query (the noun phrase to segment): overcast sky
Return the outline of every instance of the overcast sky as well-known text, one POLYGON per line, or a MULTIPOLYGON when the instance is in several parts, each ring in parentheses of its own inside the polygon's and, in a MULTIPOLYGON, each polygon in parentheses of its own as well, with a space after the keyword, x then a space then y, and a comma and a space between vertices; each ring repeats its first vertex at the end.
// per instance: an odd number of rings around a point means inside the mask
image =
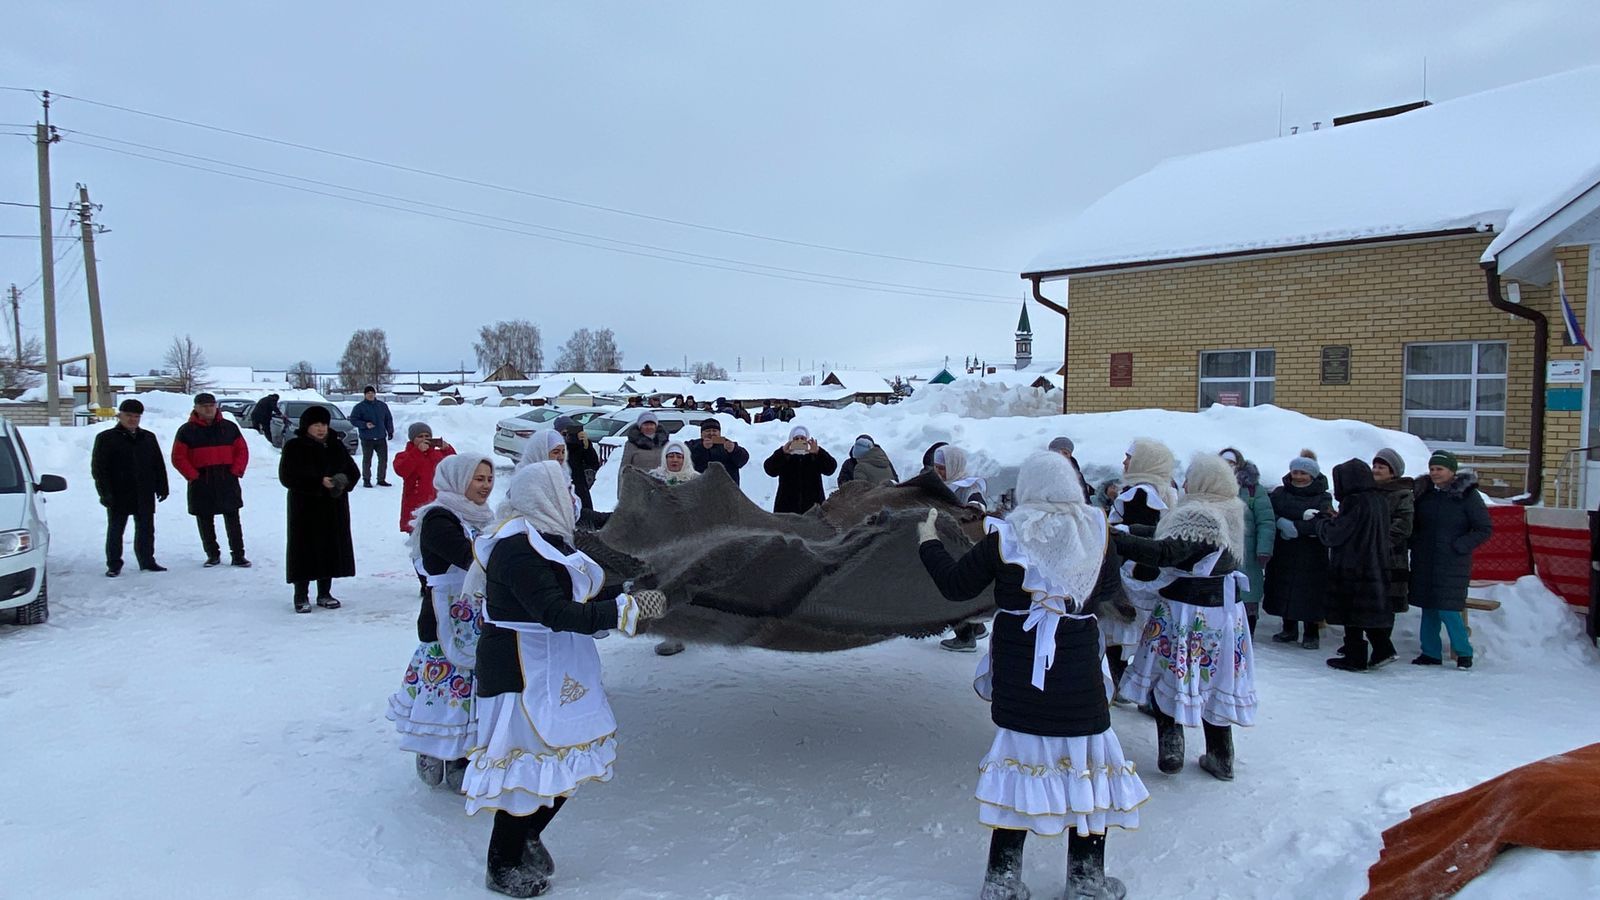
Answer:
MULTIPOLYGON (((1600 21, 1590 0, 1255 3, 564 3, 90 2, 32 0, 6 4, 0 85, 37 88, 582 203, 805 243, 998 270, 978 271, 823 250, 673 224, 379 167, 63 99, 51 111, 65 137, 53 149, 55 203, 86 182, 108 228, 97 246, 112 369, 143 371, 157 364, 174 334, 190 333, 215 363, 281 368, 301 358, 331 369, 354 328, 384 327, 397 369, 472 367, 476 328, 495 319, 529 318, 543 329, 547 359, 575 327, 613 327, 629 367, 705 359, 748 370, 825 361, 858 368, 919 364, 976 352, 1007 360, 1023 286, 1016 273, 1077 210, 1166 157, 1275 137, 1280 122, 1300 124, 1421 98, 1440 100, 1600 61, 1600 21), (240 173, 167 150, 460 210, 417 215, 108 152, 88 144, 240 173), (701 254, 710 268, 527 236, 538 225, 591 236, 563 238, 659 255, 701 254), (843 277, 895 285, 891 293, 809 282, 843 277), (748 273, 753 264, 792 270, 784 280, 748 273), (983 296, 960 299, 924 294, 924 287, 983 296)), ((76 248, 59 265, 61 355, 88 350, 87 308, 76 248)), ((35 153, 27 137, 0 136, 0 201, 36 201, 35 153)), ((0 290, 39 275, 37 242, 0 238, 0 290)), ((1486 153, 1494 141, 1560 139, 1559 123, 1485 123, 1486 153)), ((39 105, 30 94, 0 90, 0 133, 37 120, 39 105)), ((1040 359, 1059 355, 1060 319, 1034 309, 1040 359)), ((0 205, 0 235, 37 232, 35 210, 0 205)), ((24 328, 41 332, 38 286, 24 295, 24 328)))

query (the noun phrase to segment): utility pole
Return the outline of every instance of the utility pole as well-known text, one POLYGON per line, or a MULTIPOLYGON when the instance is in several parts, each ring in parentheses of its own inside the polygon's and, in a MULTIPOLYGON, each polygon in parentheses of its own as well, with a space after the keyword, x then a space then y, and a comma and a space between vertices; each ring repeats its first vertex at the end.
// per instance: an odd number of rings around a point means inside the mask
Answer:
POLYGON ((12 319, 14 334, 14 354, 16 370, 20 373, 23 365, 23 348, 20 327, 20 291, 14 283, 9 288, 9 297, 12 313, 12 319))
POLYGON ((95 368, 95 382, 91 387, 95 408, 108 411, 112 405, 111 393, 94 245, 93 206, 90 202, 86 185, 80 183, 78 211, 84 257, 84 270, 88 297, 92 345, 97 364, 95 368))
POLYGON ((38 170, 42 273, 41 277, 44 315, 46 393, 48 423, 53 426, 60 424, 60 409, 58 359, 55 312, 55 291, 51 189, 49 165, 49 145, 59 139, 48 124, 49 94, 47 90, 43 95, 45 121, 36 125, 37 166, 38 170))

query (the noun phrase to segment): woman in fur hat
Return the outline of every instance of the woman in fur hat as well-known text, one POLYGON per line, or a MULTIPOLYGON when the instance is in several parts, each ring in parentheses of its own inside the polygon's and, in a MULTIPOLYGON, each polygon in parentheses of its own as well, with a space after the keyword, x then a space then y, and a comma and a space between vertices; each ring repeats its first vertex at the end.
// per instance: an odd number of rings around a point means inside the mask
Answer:
POLYGON ((417 776, 432 787, 446 782, 459 791, 468 753, 476 735, 476 719, 473 708, 477 643, 481 628, 482 595, 468 594, 463 587, 472 562, 471 541, 492 523, 493 512, 487 503, 495 482, 493 461, 477 455, 453 455, 439 461, 432 474, 433 500, 417 509, 410 524, 408 545, 414 567, 427 584, 417 622, 418 645, 404 674, 401 688, 390 697, 387 717, 396 724, 402 750, 416 754, 417 776))
POLYGON ((1326 477, 1322 474, 1314 452, 1306 448, 1292 461, 1281 485, 1269 492, 1277 530, 1272 557, 1265 573, 1263 608, 1267 614, 1282 617, 1282 630, 1271 637, 1275 643, 1299 643, 1305 650, 1319 649, 1319 623, 1325 617, 1328 576, 1328 552, 1317 536, 1313 520, 1320 514, 1332 512, 1332 501, 1326 477))
POLYGON ((1386 499, 1389 518, 1389 574, 1387 594, 1391 611, 1398 614, 1408 611, 1409 559, 1408 547, 1414 524, 1414 479, 1405 476, 1404 459, 1393 448, 1381 448, 1374 457, 1370 466, 1379 491, 1386 499))
POLYGON ((572 547, 576 519, 570 477, 564 465, 548 460, 527 465, 512 475, 506 500, 496 512, 501 523, 473 541, 475 564, 468 574, 463 591, 484 594, 483 625, 476 659, 479 731, 463 784, 468 812, 496 811, 488 849, 486 885, 494 891, 519 898, 545 893, 555 866, 542 841, 542 831, 582 783, 610 780, 616 755, 616 722, 605 694, 594 634, 615 628, 632 637, 640 621, 662 615, 666 600, 657 590, 626 593, 604 587, 604 572, 594 560, 572 547))
POLYGON ((315 580, 317 587, 316 605, 331 610, 342 606, 331 594, 332 578, 355 576, 355 565, 347 490, 361 477, 350 453, 336 437, 330 441, 330 412, 321 405, 308 405, 301 416, 297 435, 282 446, 279 470, 280 483, 287 489, 287 530, 286 581, 294 586, 294 608, 297 613, 311 613, 309 586, 315 580))
POLYGON ((1238 598, 1244 576, 1238 569, 1244 546, 1244 514, 1232 469, 1217 455, 1201 452, 1191 460, 1185 476, 1185 495, 1163 516, 1152 537, 1114 532, 1116 549, 1125 558, 1159 569, 1153 585, 1157 600, 1122 685, 1124 695, 1141 701, 1150 696, 1156 705, 1160 770, 1171 775, 1184 766, 1184 727, 1203 726, 1207 750, 1199 765, 1219 780, 1232 781, 1234 760, 1231 725, 1252 726, 1256 710, 1253 654, 1245 608, 1238 598))
POLYGON ((998 734, 981 764, 977 792, 980 822, 993 829, 982 897, 986 900, 1024 900, 1030 895, 1021 878, 1022 852, 1027 833, 1052 837, 1068 831, 1068 898, 1123 898, 1124 885, 1104 872, 1105 834, 1111 827, 1137 828, 1139 807, 1149 796, 1112 730, 1094 612, 1098 596, 1117 589, 1119 577, 1115 553, 1110 551, 1105 515, 1085 502, 1075 468, 1058 453, 1038 453, 1022 464, 1016 490, 1017 507, 1004 519, 985 520, 986 537, 959 560, 953 559, 937 537, 935 510, 918 526, 921 559, 942 594, 952 601, 968 601, 992 585, 999 610, 988 654, 981 660, 974 687, 990 704, 998 734))
MULTIPOLYGON (((1123 462, 1124 474, 1119 491, 1109 515, 1110 525, 1124 530, 1135 527, 1155 528, 1166 511, 1171 509, 1177 498, 1173 485, 1175 461, 1172 451, 1162 443, 1139 437, 1130 443, 1123 462)), ((1119 684, 1127 667, 1127 659, 1138 646, 1146 623, 1156 601, 1151 583, 1158 573, 1153 567, 1124 562, 1122 575, 1127 598, 1136 610, 1135 619, 1128 623, 1103 616, 1099 623, 1113 680, 1119 684)))

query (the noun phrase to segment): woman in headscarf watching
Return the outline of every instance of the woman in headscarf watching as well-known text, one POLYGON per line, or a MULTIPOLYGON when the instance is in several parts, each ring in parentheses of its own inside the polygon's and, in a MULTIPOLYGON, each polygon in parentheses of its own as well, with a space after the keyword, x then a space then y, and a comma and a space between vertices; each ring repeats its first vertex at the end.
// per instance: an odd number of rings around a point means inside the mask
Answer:
POLYGON ((1328 551, 1316 535, 1313 519, 1333 509, 1327 478, 1322 474, 1314 453, 1307 448, 1292 461, 1281 485, 1270 492, 1277 530, 1272 557, 1265 573, 1263 607, 1267 614, 1282 617, 1282 629, 1271 638, 1278 643, 1299 643, 1303 649, 1314 650, 1320 647, 1319 623, 1325 617, 1328 573, 1328 551))
POLYGON ((552 460, 566 464, 566 440, 562 434, 552 429, 533 432, 525 442, 522 455, 514 468, 519 469, 526 465, 547 460, 552 460))
POLYGON ((886 452, 868 434, 860 434, 851 447, 848 458, 841 464, 837 483, 841 485, 853 480, 859 480, 869 484, 886 484, 898 482, 898 476, 886 452))
POLYGON ((519 898, 546 892, 555 866, 541 839, 543 830, 582 783, 610 780, 616 755, 616 723, 602 684, 600 660, 593 635, 614 628, 632 637, 640 621, 661 616, 666 600, 658 591, 623 592, 605 587, 602 567, 572 546, 576 521, 570 477, 564 465, 550 460, 529 464, 512 475, 506 500, 496 513, 501 523, 474 541, 475 565, 463 590, 484 593, 483 624, 477 652, 478 744, 471 752, 463 786, 468 813, 496 810, 488 849, 486 885, 492 890, 519 898))
POLYGON ((825 500, 822 476, 834 474, 838 463, 810 434, 804 426, 794 426, 790 431, 788 440, 768 457, 764 464, 766 474, 779 480, 774 502, 773 512, 802 514, 825 500))
MULTIPOLYGON (((671 487, 689 483, 701 474, 694 469, 689 449, 682 441, 673 440, 664 445, 661 465, 648 474, 671 487)), ((655 645, 654 652, 660 656, 672 656, 684 651, 685 645, 683 641, 665 637, 655 645)))
MULTIPOLYGON (((1110 524, 1121 531, 1137 527, 1153 529, 1176 501, 1173 479, 1175 467, 1174 455, 1166 445, 1152 439, 1138 438, 1130 443, 1123 462, 1124 476, 1109 515, 1110 524)), ((1130 658, 1137 647, 1156 600, 1151 583, 1157 574, 1156 568, 1127 561, 1123 565, 1122 577, 1126 596, 1137 612, 1131 622, 1120 621, 1112 617, 1101 617, 1099 625, 1104 641, 1107 661, 1114 681, 1120 684, 1130 658)))
POLYGON ((282 446, 279 470, 280 483, 287 489, 287 530, 286 581, 294 586, 294 608, 297 613, 311 613, 310 583, 317 582, 316 606, 332 610, 342 605, 331 593, 332 578, 355 576, 355 564, 350 525, 348 490, 361 475, 342 440, 329 440, 331 416, 326 406, 308 405, 300 417, 297 435, 282 446))
POLYGON ((481 625, 481 596, 464 591, 465 578, 472 564, 472 540, 494 521, 488 502, 495 480, 493 461, 477 455, 453 455, 439 461, 432 474, 433 500, 417 508, 410 523, 408 544, 414 567, 427 585, 417 622, 419 643, 405 672, 401 688, 391 696, 387 716, 397 727, 402 751, 415 753, 418 778, 433 787, 446 782, 459 791, 468 753, 476 737, 476 718, 473 714, 476 654, 481 625))
MULTIPOLYGON (((984 478, 968 474, 966 452, 950 444, 935 444, 927 454, 932 469, 954 496, 957 502, 987 512, 987 504, 984 494, 987 488, 984 478)), ((976 642, 987 634, 987 629, 982 620, 971 620, 953 625, 954 636, 940 642, 941 648, 954 652, 976 652, 976 642)))
POLYGON ((1117 532, 1112 537, 1122 557, 1159 569, 1153 584, 1157 600, 1121 687, 1125 695, 1137 700, 1153 699, 1156 709, 1160 770, 1172 775, 1184 766, 1184 727, 1203 726, 1207 749, 1198 764, 1219 780, 1233 780, 1232 725, 1253 726, 1257 702, 1252 648, 1245 609, 1238 596, 1243 576, 1238 567, 1244 547, 1243 509, 1232 470, 1222 459, 1208 452, 1194 455, 1185 474, 1184 496, 1163 516, 1152 537, 1117 532))
POLYGON ((1334 467, 1334 493, 1339 506, 1337 515, 1323 515, 1314 520, 1315 534, 1329 551, 1327 623, 1345 626, 1344 653, 1327 660, 1327 666, 1344 671, 1365 671, 1374 660, 1381 662, 1394 659, 1395 649, 1391 639, 1395 613, 1390 609, 1387 588, 1389 557, 1389 518, 1387 501, 1375 482, 1371 468, 1359 459, 1351 459, 1334 467))
POLYGON ((1267 491, 1261 488, 1259 469, 1254 463, 1247 461, 1237 449, 1229 447, 1217 454, 1233 468, 1239 487, 1239 497, 1245 508, 1245 544, 1242 565, 1249 582, 1248 589, 1241 591, 1240 599, 1245 603, 1252 637, 1258 619, 1260 602, 1264 589, 1265 569, 1271 558, 1276 537, 1276 520, 1267 491))
POLYGON ((943 595, 957 603, 975 597, 993 583, 998 610, 989 652, 980 663, 974 687, 990 704, 998 734, 981 764, 977 793, 980 822, 993 829, 982 897, 992 900, 1020 900, 1029 896, 1021 878, 1022 851, 1027 833, 1053 836, 1068 831, 1068 898, 1120 898, 1126 893, 1121 881, 1104 874, 1105 834, 1110 827, 1137 828, 1139 807, 1149 796, 1112 730, 1094 613, 1098 596, 1118 589, 1117 557, 1109 548, 1105 515, 1085 502, 1075 468, 1058 453, 1039 453, 1029 458, 1019 471, 1016 508, 1004 519, 986 519, 986 537, 957 561, 937 538, 935 510, 918 526, 922 561, 943 595))

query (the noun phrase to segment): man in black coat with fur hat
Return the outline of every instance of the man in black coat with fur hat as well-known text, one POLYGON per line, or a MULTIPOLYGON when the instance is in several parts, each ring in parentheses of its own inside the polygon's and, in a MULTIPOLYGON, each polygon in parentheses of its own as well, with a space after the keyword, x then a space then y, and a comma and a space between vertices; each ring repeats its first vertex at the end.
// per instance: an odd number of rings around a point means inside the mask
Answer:
POLYGON ((96 435, 91 458, 91 473, 101 504, 107 511, 106 553, 107 577, 118 577, 123 567, 122 545, 128 518, 134 518, 134 556, 142 571, 167 571, 154 558, 154 516, 157 503, 166 499, 169 493, 167 473, 158 440, 154 434, 139 427, 144 409, 141 401, 129 398, 119 405, 115 425, 96 435))

